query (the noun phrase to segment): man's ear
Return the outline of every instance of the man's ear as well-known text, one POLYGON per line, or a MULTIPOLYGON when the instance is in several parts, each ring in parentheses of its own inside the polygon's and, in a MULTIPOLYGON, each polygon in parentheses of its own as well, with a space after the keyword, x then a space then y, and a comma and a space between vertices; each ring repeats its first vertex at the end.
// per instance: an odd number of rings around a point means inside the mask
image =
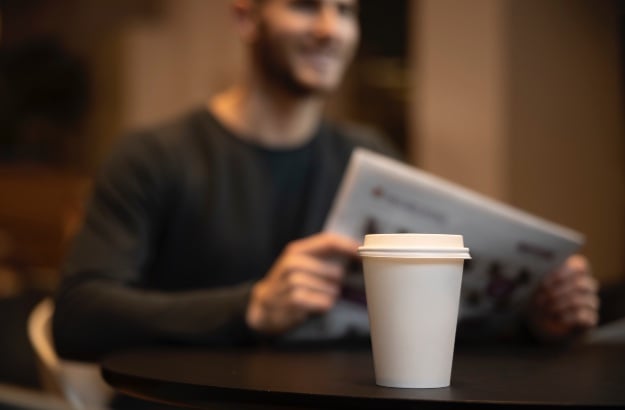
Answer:
POLYGON ((256 0, 232 0, 231 5, 232 13, 235 23, 235 27, 241 38, 245 43, 249 43, 253 41, 256 36, 258 23, 258 14, 260 11, 256 0))

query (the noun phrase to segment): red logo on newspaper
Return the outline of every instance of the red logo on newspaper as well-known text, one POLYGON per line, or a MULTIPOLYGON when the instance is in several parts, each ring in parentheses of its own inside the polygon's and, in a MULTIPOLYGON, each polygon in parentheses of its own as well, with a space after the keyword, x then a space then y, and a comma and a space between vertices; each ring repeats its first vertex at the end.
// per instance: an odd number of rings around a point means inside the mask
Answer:
POLYGON ((377 186, 373 188, 372 188, 371 192, 374 197, 382 197, 384 196, 384 192, 382 188, 378 186, 377 186))

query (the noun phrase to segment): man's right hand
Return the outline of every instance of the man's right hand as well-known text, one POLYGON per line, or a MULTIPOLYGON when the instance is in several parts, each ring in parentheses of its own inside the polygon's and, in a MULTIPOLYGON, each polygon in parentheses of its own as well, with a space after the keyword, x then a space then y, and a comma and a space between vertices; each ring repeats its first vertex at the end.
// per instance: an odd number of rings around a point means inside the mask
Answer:
POLYGON ((303 322, 310 314, 326 312, 333 307, 340 292, 341 285, 345 272, 345 259, 358 258, 357 249, 359 245, 356 241, 339 235, 328 233, 321 233, 289 243, 265 277, 254 285, 246 314, 247 325, 256 331, 267 334, 277 334, 282 333, 303 322))

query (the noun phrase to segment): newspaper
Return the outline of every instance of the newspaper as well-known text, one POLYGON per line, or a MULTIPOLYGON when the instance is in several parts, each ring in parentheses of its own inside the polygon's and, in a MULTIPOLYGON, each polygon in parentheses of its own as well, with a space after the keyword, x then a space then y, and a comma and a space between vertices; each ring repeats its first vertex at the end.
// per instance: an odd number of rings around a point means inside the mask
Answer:
MULTIPOLYGON (((472 259, 465 262, 460 305, 460 318, 473 318, 492 313, 503 313, 520 309, 543 276, 560 264, 583 244, 584 238, 582 234, 527 213, 390 158, 362 149, 356 149, 353 154, 325 225, 325 230, 343 234, 360 241, 369 233, 426 233, 459 234, 464 236, 465 246, 469 247, 472 259)), ((349 275, 348 287, 362 287, 362 275, 349 275)))

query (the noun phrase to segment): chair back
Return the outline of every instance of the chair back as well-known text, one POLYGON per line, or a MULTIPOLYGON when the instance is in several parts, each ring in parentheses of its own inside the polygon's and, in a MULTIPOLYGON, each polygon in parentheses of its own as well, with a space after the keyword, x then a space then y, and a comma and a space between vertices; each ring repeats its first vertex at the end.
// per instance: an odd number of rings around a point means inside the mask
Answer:
POLYGON ((61 396, 75 409, 106 409, 114 391, 105 383, 101 376, 99 366, 92 363, 65 360, 58 357, 53 344, 51 329, 51 322, 54 309, 54 303, 50 298, 46 298, 37 304, 31 313, 28 320, 28 333, 31 344, 36 354, 43 386, 48 391, 61 396))

